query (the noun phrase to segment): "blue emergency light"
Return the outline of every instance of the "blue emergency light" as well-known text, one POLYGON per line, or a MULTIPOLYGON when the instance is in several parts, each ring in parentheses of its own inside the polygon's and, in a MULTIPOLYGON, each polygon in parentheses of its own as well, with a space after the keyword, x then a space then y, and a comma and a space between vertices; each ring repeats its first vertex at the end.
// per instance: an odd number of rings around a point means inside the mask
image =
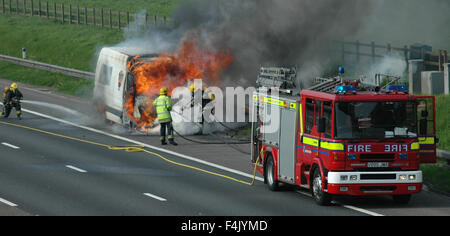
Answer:
POLYGON ((341 75, 345 73, 344 67, 340 66, 338 69, 338 73, 341 75))
POLYGON ((404 85, 388 85, 386 89, 386 91, 387 93, 398 92, 408 93, 409 91, 408 87, 404 85))
POLYGON ((343 94, 341 93, 345 94, 349 92, 356 93, 357 91, 357 90, 354 86, 350 85, 348 86, 337 86, 335 89, 335 94, 343 94))

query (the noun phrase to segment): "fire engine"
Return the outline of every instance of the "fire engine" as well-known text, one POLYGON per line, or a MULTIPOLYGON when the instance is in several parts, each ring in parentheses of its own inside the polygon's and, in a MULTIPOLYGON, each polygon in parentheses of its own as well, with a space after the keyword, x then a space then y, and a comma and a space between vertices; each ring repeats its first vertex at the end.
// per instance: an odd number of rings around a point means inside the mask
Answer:
POLYGON ((377 75, 375 85, 371 85, 360 79, 343 78, 343 74, 333 78, 316 78, 314 86, 301 90, 295 88, 296 68, 261 68, 257 83, 259 88, 253 95, 251 162, 264 177, 264 180, 270 190, 275 191, 280 188, 280 183, 299 186, 310 190, 315 201, 320 205, 329 205, 334 195, 392 195, 395 202, 404 204, 409 202, 412 194, 419 193, 422 189, 422 173, 419 168, 420 163, 436 163, 435 101, 433 96, 416 96, 409 94, 407 86, 395 84, 399 78, 389 81, 394 76, 383 75, 377 75), (388 83, 382 87, 381 80, 385 76, 388 83))

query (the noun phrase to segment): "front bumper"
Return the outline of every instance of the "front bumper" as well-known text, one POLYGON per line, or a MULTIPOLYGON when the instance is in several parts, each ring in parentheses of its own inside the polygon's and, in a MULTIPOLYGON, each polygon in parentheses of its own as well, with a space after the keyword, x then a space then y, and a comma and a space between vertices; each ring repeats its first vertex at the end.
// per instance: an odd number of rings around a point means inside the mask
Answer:
POLYGON ((389 195, 408 194, 412 194, 420 192, 422 188, 422 171, 396 171, 394 172, 329 172, 328 174, 327 189, 328 193, 334 194, 357 195, 389 195))

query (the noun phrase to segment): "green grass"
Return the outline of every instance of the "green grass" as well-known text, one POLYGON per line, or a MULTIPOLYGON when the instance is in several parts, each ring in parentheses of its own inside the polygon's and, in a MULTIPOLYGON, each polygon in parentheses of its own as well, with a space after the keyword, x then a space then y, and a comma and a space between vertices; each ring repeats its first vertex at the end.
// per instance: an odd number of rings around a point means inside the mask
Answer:
POLYGON ((440 96, 436 96, 436 121, 437 137, 439 138, 439 142, 437 146, 440 149, 446 150, 450 150, 450 95, 438 95, 440 96))
POLYGON ((424 181, 430 183, 435 188, 441 191, 445 192, 450 193, 450 171, 448 168, 442 167, 437 166, 432 164, 423 164, 420 169, 423 171, 424 181))
POLYGON ((0 78, 12 80, 15 82, 19 82, 34 85, 50 87, 55 89, 60 92, 81 97, 89 98, 92 96, 92 92, 93 82, 89 80, 81 79, 68 76, 62 74, 49 72, 30 68, 27 68, 17 65, 6 62, 0 62, 0 78))
MULTIPOLYGON (((105 29, 91 26, 63 25, 59 22, 35 17, 0 15, 0 54, 10 55, 16 57, 22 57, 22 47, 27 48, 27 59, 87 71, 94 71, 96 60, 95 55, 98 49, 106 45, 113 45, 123 40, 122 31, 105 29)), ((4 62, 0 62, 0 78, 36 85, 52 87, 62 92, 74 95, 83 96, 90 93, 93 82, 60 74, 37 70, 19 66, 4 62)))
POLYGON ((95 8, 99 9, 102 8, 106 9, 110 9, 114 11, 128 12, 133 13, 138 12, 143 9, 147 10, 147 14, 153 16, 155 15, 160 17, 167 16, 169 17, 181 0, 136 0, 132 1, 124 0, 104 0, 100 1, 90 0, 49 0, 49 2, 55 2, 59 4, 63 3, 66 5, 72 4, 73 6, 77 6, 91 8, 95 8))
POLYGON ((92 71, 95 67, 95 54, 98 49, 105 45, 115 44, 123 40, 123 35, 121 31, 116 30, 104 29, 92 26, 76 25, 64 25, 59 22, 53 20, 43 19, 37 17, 6 15, 0 15, 0 54, 4 54, 17 57, 22 57, 22 52, 21 50, 24 46, 27 50, 27 59, 43 62, 86 71, 92 71))

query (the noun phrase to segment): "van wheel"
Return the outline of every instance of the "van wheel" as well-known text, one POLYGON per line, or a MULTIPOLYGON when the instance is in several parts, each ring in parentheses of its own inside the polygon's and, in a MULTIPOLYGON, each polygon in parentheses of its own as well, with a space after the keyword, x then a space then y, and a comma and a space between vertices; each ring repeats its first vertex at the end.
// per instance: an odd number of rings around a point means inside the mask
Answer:
POLYGON ((271 191, 275 191, 279 190, 279 182, 275 180, 275 167, 273 157, 269 154, 267 158, 268 158, 265 167, 265 172, 264 170, 266 182, 268 187, 271 191))
POLYGON ((317 204, 323 206, 327 206, 331 204, 332 199, 331 195, 327 193, 322 191, 322 177, 319 168, 315 168, 312 181, 312 189, 311 187, 313 197, 317 204))

